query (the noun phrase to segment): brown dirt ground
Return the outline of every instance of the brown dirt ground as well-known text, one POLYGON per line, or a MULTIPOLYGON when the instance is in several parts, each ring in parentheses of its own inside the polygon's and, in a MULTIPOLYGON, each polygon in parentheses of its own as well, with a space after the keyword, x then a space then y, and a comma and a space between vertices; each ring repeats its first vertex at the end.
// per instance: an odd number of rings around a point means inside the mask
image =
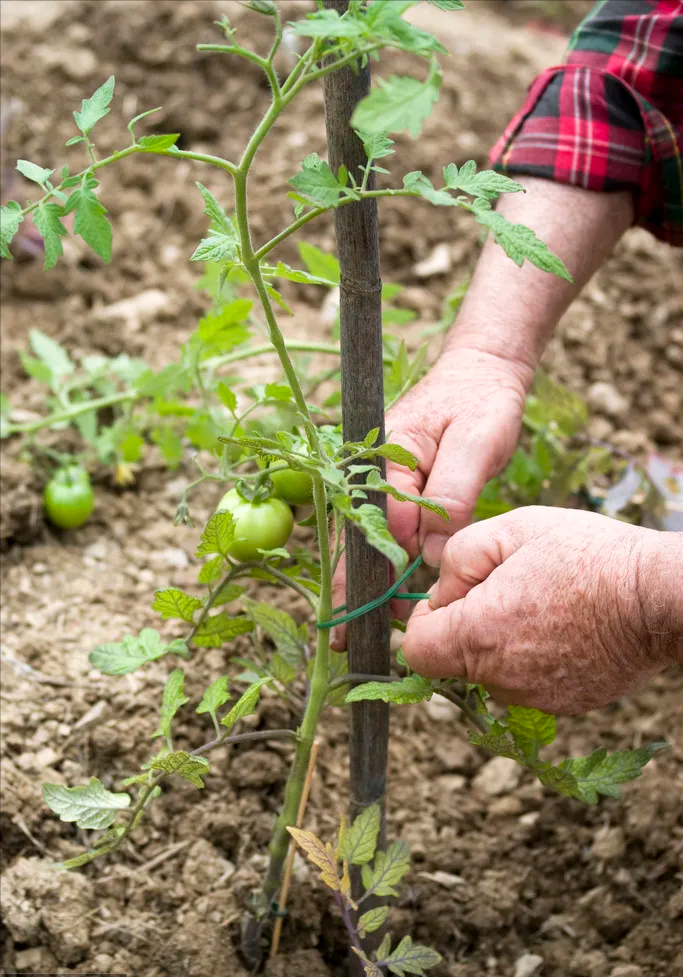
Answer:
MULTIPOLYGON (((96 516, 79 532, 60 535, 42 524, 38 481, 17 458, 16 446, 4 445, 2 478, 3 602, 3 968, 23 972, 123 972, 142 977, 244 977, 236 951, 243 902, 262 871, 270 826, 282 794, 288 746, 215 755, 204 795, 174 786, 158 801, 148 822, 118 856, 76 874, 54 875, 47 865, 82 848, 81 832, 56 820, 41 802, 42 780, 77 784, 96 774, 112 786, 146 758, 166 667, 157 665, 121 680, 105 679, 89 669, 86 653, 96 644, 155 623, 148 606, 154 587, 194 585, 196 530, 172 527, 172 517, 186 471, 170 474, 151 460, 140 470, 134 491, 114 492, 104 476, 96 483, 96 516)), ((491 797, 475 777, 488 760, 469 748, 451 707, 405 708, 394 713, 388 809, 391 833, 410 842, 416 863, 395 916, 395 930, 436 946, 445 958, 435 977, 511 977, 522 953, 541 955, 540 977, 679 977, 683 974, 683 680, 678 672, 661 678, 632 698, 584 718, 561 722, 556 754, 623 748, 666 737, 673 745, 617 800, 590 809, 546 794, 523 775, 491 797)), ((6 155, 49 163, 72 132, 71 110, 110 73, 116 73, 119 102, 102 126, 101 151, 117 146, 125 118, 157 104, 156 131, 182 131, 183 146, 236 156, 267 93, 256 68, 193 52, 226 1, 116 0, 65 5, 46 30, 35 20, 3 31, 2 99, 21 98, 24 112, 7 133, 6 155)), ((221 193, 217 179, 171 161, 134 159, 104 174, 104 196, 115 226, 115 261, 105 269, 70 241, 64 265, 46 277, 30 258, 2 270, 2 387, 23 410, 41 409, 40 391, 24 377, 17 354, 35 323, 76 352, 127 352, 158 365, 169 362, 203 308, 187 258, 205 225, 190 182, 200 177, 221 193), (144 325, 111 330, 97 321, 98 308, 155 287, 168 295, 167 309, 144 325)), ((593 432, 628 450, 652 447, 682 456, 683 266, 681 256, 634 229, 565 318, 546 356, 551 373, 580 391, 601 379, 616 384, 630 406, 617 420, 595 415, 593 432)), ((518 104, 536 69, 559 59, 565 39, 557 30, 571 25, 586 3, 479 3, 441 27, 451 50, 441 102, 418 145, 402 139, 395 170, 421 169, 435 177, 444 161, 484 160, 487 150, 518 104)), ((409 336, 435 318, 445 292, 468 274, 476 257, 477 235, 470 223, 447 211, 422 211, 397 200, 381 208, 384 278, 406 285, 405 299, 420 315, 409 336), (451 246, 452 271, 424 284, 413 267, 443 241, 451 246)), ((281 955, 268 971, 272 977, 329 977, 344 974, 345 945, 340 924, 314 878, 299 863, 281 955)), ((325 150, 321 93, 310 90, 296 113, 278 125, 278 153, 264 149, 254 179, 254 232, 261 237, 280 227, 284 182, 306 152, 325 150)), ((346 727, 343 713, 329 715, 307 824, 330 835, 346 794, 346 727)), ((189 694, 195 695, 223 669, 223 651, 213 649, 194 661, 189 694)), ((309 292, 298 290, 297 335, 324 333, 309 292)), ((253 722, 260 728, 296 722, 281 703, 268 699, 253 722)), ((230 4, 246 35, 265 44, 264 23, 230 4)), ((179 745, 197 746, 206 738, 198 722, 180 726, 179 745)), ((312 239, 331 249, 332 226, 322 224, 312 239)), ((198 497, 198 519, 216 503, 206 492, 198 497)), ((386 62, 393 72, 405 63, 397 55, 386 62)))

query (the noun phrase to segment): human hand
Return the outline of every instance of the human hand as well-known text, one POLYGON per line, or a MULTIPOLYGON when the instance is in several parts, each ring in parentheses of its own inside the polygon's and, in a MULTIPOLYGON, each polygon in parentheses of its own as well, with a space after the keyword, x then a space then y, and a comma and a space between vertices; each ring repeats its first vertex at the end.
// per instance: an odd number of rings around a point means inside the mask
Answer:
POLYGON ((650 590, 659 539, 665 536, 589 512, 529 506, 470 526, 451 538, 442 555, 440 579, 431 591, 430 601, 420 602, 408 624, 402 650, 410 667, 426 677, 460 677, 485 686, 496 700, 558 714, 574 714, 601 707, 632 690, 672 661, 664 651, 673 647, 652 615, 662 593, 650 590))
MULTIPOLYGON (((532 369, 492 354, 469 348, 454 348, 447 357, 440 360, 424 378, 399 401, 386 417, 387 440, 403 445, 420 460, 415 472, 391 462, 387 466, 387 478, 398 490, 438 501, 450 515, 450 522, 416 504, 388 498, 388 519, 390 531, 413 559, 421 550, 426 563, 438 567, 442 550, 449 536, 470 522, 476 501, 486 482, 503 468, 514 450, 521 425, 527 388, 532 378, 532 369)), ((343 604, 345 599, 345 566, 342 558, 335 574, 333 586, 333 605, 343 604)), ((334 628, 331 644, 336 651, 345 648, 345 628, 334 628)), ((395 616, 406 615, 405 602, 394 602, 392 609, 395 616)))

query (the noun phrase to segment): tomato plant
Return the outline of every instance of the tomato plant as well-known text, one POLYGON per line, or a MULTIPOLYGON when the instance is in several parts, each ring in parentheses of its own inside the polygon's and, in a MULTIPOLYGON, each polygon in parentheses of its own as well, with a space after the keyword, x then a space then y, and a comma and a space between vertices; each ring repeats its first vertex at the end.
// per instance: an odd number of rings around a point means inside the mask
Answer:
POLYGON ((313 499, 313 489, 311 477, 304 472, 297 472, 290 469, 277 469, 270 472, 269 476, 274 486, 276 494, 283 500, 291 505, 306 505, 311 503, 313 499))
POLYGON ((57 471, 49 481, 44 490, 44 505, 46 516, 56 526, 63 529, 75 529, 83 525, 91 515, 94 504, 94 497, 89 475, 83 467, 78 465, 71 465, 57 471))
POLYGON ((228 550, 229 557, 241 563, 260 558, 262 550, 274 550, 285 545, 291 534, 293 526, 293 515, 288 505, 279 498, 272 496, 263 500, 249 500, 243 497, 236 487, 224 494, 217 508, 217 512, 227 511, 232 517, 234 524, 234 539, 228 550))
MULTIPOLYGON (((297 354, 338 354, 338 344, 290 341, 280 321, 292 311, 277 286, 284 280, 329 290, 340 282, 337 259, 300 248, 304 268, 293 268, 272 256, 278 246, 318 217, 369 200, 398 197, 466 211, 518 265, 527 260, 548 273, 569 277, 563 264, 530 229, 509 222, 491 206, 501 194, 520 192, 521 184, 469 162, 446 164, 438 187, 421 172, 406 173, 399 184, 373 188, 374 175, 390 176, 382 163, 395 152, 391 133, 418 135, 440 92, 442 45, 435 37, 402 18, 415 0, 351 0, 343 15, 322 3, 289 26, 308 45, 286 78, 280 78, 273 63, 284 34, 278 6, 272 0, 249 0, 246 7, 273 20, 273 45, 266 56, 243 46, 227 16, 220 21, 221 43, 200 45, 200 50, 247 59, 264 71, 271 98, 237 162, 178 147, 179 133, 138 135, 137 127, 154 109, 128 122, 129 143, 107 156, 97 155, 94 129, 110 111, 116 82, 110 77, 74 114, 78 132, 70 142, 86 152, 86 166, 74 173, 20 160, 20 172, 40 187, 40 198, 24 206, 13 200, 2 208, 2 255, 9 258, 11 239, 25 219, 32 219, 45 241, 45 270, 55 267, 62 253, 63 217, 75 211, 74 229, 105 262, 112 258, 112 234, 99 188, 100 173, 123 158, 144 153, 207 166, 216 178, 212 187, 197 183, 209 227, 190 259, 204 264, 213 303, 172 364, 159 371, 126 359, 74 362, 66 352, 35 330, 24 366, 49 389, 53 409, 48 418, 14 425, 3 410, 3 433, 31 436, 42 427, 74 422, 102 460, 135 464, 149 439, 176 465, 188 445, 208 455, 180 501, 179 520, 190 520, 189 492, 200 481, 248 485, 251 501, 231 487, 203 529, 197 548, 197 594, 170 587, 156 591, 151 609, 177 628, 173 638, 151 627, 98 646, 90 652, 91 665, 105 675, 123 676, 164 657, 188 660, 197 648, 225 648, 232 667, 203 690, 185 687, 185 669, 173 667, 165 685, 157 730, 160 748, 115 792, 94 776, 87 785, 45 784, 44 800, 64 820, 100 833, 89 849, 64 864, 73 869, 116 850, 141 823, 165 782, 179 777, 200 790, 210 766, 206 754, 217 747, 277 738, 292 743, 291 766, 262 884, 251 900, 244 944, 245 957, 257 964, 279 898, 291 832, 334 894, 353 948, 367 975, 420 973, 438 962, 440 955, 406 937, 394 946, 388 933, 373 950, 365 938, 385 926, 386 906, 355 915, 354 903, 391 896, 410 866, 407 846, 400 840, 378 851, 380 809, 372 804, 331 845, 296 827, 321 715, 328 708, 361 701, 416 703, 440 695, 457 704, 472 729, 471 740, 492 753, 514 758, 550 788, 589 803, 618 792, 618 783, 638 775, 657 747, 551 762, 540 755, 555 735, 554 717, 514 706, 498 719, 489 712, 485 690, 457 681, 431 681, 409 672, 398 654, 392 676, 349 675, 347 657, 329 653, 329 629, 339 619, 332 608, 332 577, 344 550, 343 529, 351 525, 389 562, 403 583, 409 557, 391 536, 383 513, 368 493, 388 494, 446 514, 437 502, 405 495, 383 478, 383 459, 414 469, 420 461, 400 445, 380 442, 378 428, 345 442, 333 411, 340 401, 335 394, 320 406, 313 398, 324 376, 311 378, 297 354), (267 242, 253 239, 247 191, 253 159, 280 117, 304 87, 348 66, 363 65, 389 47, 424 58, 427 77, 390 76, 358 103, 350 121, 365 155, 358 168, 334 167, 312 152, 289 181, 292 219, 267 242), (312 495, 317 555, 288 543, 294 517, 284 501, 259 494, 269 474, 282 494, 312 495), (293 728, 242 731, 239 726, 268 694, 284 697, 297 717, 293 728), (240 360, 266 352, 277 355, 283 373, 280 382, 247 386, 222 372, 240 360), (175 715, 192 700, 212 727, 204 745, 189 752, 174 741, 175 715), (244 581, 264 581, 293 590, 311 612, 304 620, 247 595, 244 581), (249 658, 235 652, 234 638, 247 634, 253 643, 249 658), (361 890, 351 896, 349 866, 361 868, 361 890), (269 343, 254 342, 251 327, 265 321, 269 343), (120 408, 113 425, 102 425, 99 410, 120 408), (232 183, 232 202, 226 205, 224 181, 232 183)), ((533 442, 513 460, 515 478, 482 503, 515 504, 515 497, 546 484, 551 451, 563 452, 560 438, 576 426, 543 386, 527 414, 533 442), (550 403, 550 423, 538 405, 550 403)), ((409 388, 425 369, 426 345, 411 362, 405 344, 388 336, 382 344, 389 404, 409 388)), ((447 12, 463 7, 459 0, 432 0, 447 12)))

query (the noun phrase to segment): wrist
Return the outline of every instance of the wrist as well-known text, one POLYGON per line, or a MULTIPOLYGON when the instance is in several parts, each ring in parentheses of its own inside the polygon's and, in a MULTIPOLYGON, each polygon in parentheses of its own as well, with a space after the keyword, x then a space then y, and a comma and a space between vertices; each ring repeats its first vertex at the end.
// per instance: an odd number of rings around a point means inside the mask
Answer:
POLYGON ((683 534, 642 529, 643 535, 637 560, 637 591, 641 622, 643 646, 653 659, 662 665, 683 664, 683 534))

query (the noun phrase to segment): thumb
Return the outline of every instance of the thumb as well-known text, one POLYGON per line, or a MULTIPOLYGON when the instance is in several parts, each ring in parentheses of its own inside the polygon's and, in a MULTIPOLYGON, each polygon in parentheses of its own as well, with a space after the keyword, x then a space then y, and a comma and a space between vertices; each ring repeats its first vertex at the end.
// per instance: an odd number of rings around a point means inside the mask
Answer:
POLYGON ((426 602, 420 604, 409 621, 402 645, 404 655, 408 666, 419 674, 428 678, 451 678, 458 677, 467 678, 463 646, 460 636, 464 601, 459 601, 432 611, 426 602))

